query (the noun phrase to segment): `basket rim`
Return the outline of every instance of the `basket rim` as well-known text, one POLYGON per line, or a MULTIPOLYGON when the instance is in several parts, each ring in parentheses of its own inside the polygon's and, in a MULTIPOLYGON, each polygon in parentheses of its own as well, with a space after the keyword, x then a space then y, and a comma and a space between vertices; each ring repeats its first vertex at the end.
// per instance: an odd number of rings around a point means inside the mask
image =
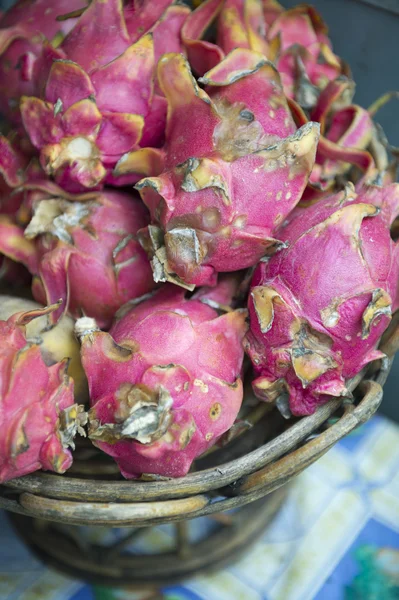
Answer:
MULTIPOLYGON (((228 494, 225 487, 220 488, 217 495, 198 494, 164 501, 126 502, 108 501, 110 502, 61 500, 22 491, 17 501, 0 497, 0 506, 17 513, 50 521, 56 521, 74 525, 84 525, 124 527, 128 526, 143 527, 190 519, 236 508, 259 499, 287 483, 294 477, 319 458, 340 439, 372 416, 380 405, 383 393, 382 387, 378 381, 366 380, 361 383, 365 395, 357 406, 348 400, 345 406, 344 414, 333 424, 314 439, 310 440, 290 453, 284 454, 272 464, 236 481, 234 486, 230 486, 228 494)), ((383 378, 384 374, 377 378, 383 378)))
POLYGON ((377 410, 382 400, 384 384, 392 365, 394 353, 399 348, 399 312, 397 312, 379 347, 387 357, 369 364, 356 376, 347 382, 348 393, 345 397, 333 398, 317 409, 313 415, 300 418, 284 431, 255 449, 220 465, 188 474, 185 478, 156 481, 115 481, 69 477, 40 472, 10 481, 0 487, 0 507, 27 516, 76 525, 104 525, 117 527, 134 526, 142 527, 194 518, 239 507, 261 498, 285 484, 319 458, 342 438, 359 425, 367 421, 377 410), (341 407, 344 412, 331 424, 326 421, 341 407), (356 402, 351 392, 356 389, 359 401, 356 402), (320 429, 326 422, 327 427, 320 429))
MULTIPOLYGON (((327 403, 321 406, 311 415, 303 417, 286 430, 265 444, 247 454, 216 467, 212 467, 196 472, 189 473, 183 478, 169 479, 154 481, 128 480, 119 481, 98 480, 92 480, 98 489, 98 501, 109 501, 115 498, 116 489, 121 500, 128 501, 148 501, 154 499, 166 499, 179 498, 199 493, 208 492, 230 484, 243 477, 252 473, 265 466, 301 442, 316 429, 322 425, 343 403, 344 397, 330 399, 327 403)), ((55 498, 67 498, 79 492, 81 500, 88 499, 93 497, 92 491, 87 487, 91 479, 71 477, 38 471, 39 472, 6 482, 4 485, 20 491, 33 493, 37 492, 48 493, 55 498)), ((362 379, 363 371, 348 384, 348 391, 352 392, 362 379)))
MULTIPOLYGON (((88 500, 93 498, 93 492, 90 488, 90 482, 97 487, 97 501, 113 501, 117 495, 120 501, 134 502, 174 499, 212 491, 228 485, 263 468, 302 442, 335 413, 345 401, 344 397, 330 399, 327 403, 321 406, 311 415, 300 418, 289 428, 258 448, 238 458, 231 460, 220 466, 212 467, 196 472, 189 473, 183 478, 154 481, 123 480, 113 481, 97 479, 93 480, 43 472, 39 472, 6 482, 4 486, 23 492, 48 494, 51 498, 74 499, 78 493, 80 500, 88 500)), ((363 379, 365 374, 364 370, 348 382, 348 392, 352 392, 363 379)), ((392 365, 392 359, 379 373, 376 382, 383 384, 392 365)))

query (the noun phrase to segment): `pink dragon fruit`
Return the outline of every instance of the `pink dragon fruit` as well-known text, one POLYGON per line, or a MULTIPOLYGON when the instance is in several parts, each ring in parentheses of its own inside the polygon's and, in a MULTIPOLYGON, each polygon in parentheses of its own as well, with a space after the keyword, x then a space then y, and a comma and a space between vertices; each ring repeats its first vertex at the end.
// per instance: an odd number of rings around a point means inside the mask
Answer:
POLYGON ((281 12, 267 31, 267 37, 269 44, 273 47, 277 60, 277 67, 281 75, 285 93, 294 98, 305 108, 311 108, 316 102, 319 92, 331 81, 343 74, 348 74, 348 69, 341 59, 333 53, 331 42, 328 37, 328 29, 321 17, 313 7, 305 5, 300 5, 289 10, 281 12))
POLYGON ((247 48, 261 53, 270 59, 275 59, 275 49, 269 46, 266 36, 266 32, 274 21, 284 10, 276 0, 217 0, 207 0, 199 5, 197 9, 189 15, 182 29, 182 37, 188 58, 194 72, 201 75, 214 67, 231 51, 237 48, 247 48), (203 39, 210 26, 216 20, 217 30, 216 43, 203 39))
MULTIPOLYGON (((317 149, 316 158, 304 199, 308 199, 314 196, 332 189, 339 179, 347 175, 354 165, 363 173, 363 178, 372 180, 375 175, 376 167, 372 156, 368 150, 375 132, 375 128, 371 116, 367 110, 351 102, 354 91, 354 86, 352 80, 341 78, 329 83, 321 93, 318 101, 311 113, 311 120, 320 123, 320 137, 317 149)), ((298 104, 291 100, 289 104, 297 126, 302 126, 308 122, 308 118, 298 104)))
POLYGON ((136 186, 149 210, 154 224, 141 233, 142 244, 151 255, 155 281, 171 281, 192 289, 196 285, 213 285, 217 272, 238 270, 255 264, 262 256, 275 250, 280 244, 274 237, 275 230, 299 201, 313 165, 319 130, 318 124, 310 123, 297 130, 291 116, 274 66, 258 53, 243 48, 231 53, 201 80, 208 86, 208 94, 198 87, 183 56, 175 54, 167 54, 159 61, 158 78, 169 104, 166 151, 166 169, 159 177, 145 178, 136 186))
POLYGON ((222 49, 218 45, 211 42, 202 40, 209 27, 220 13, 225 0, 207 0, 198 6, 195 11, 190 14, 183 25, 181 33, 188 60, 193 70, 196 74, 203 75, 214 67, 223 59, 225 55, 222 49))
POLYGON ((197 73, 202 74, 216 65, 226 54, 239 47, 251 49, 261 53, 271 60, 275 61, 281 76, 284 92, 291 98, 296 98, 299 103, 308 109, 314 106, 320 91, 332 80, 348 72, 346 65, 332 52, 331 43, 327 36, 328 28, 313 6, 301 5, 285 11, 279 3, 274 0, 208 0, 189 16, 182 30, 182 35, 190 62, 197 73), (214 19, 217 18, 217 35, 216 44, 201 39, 214 19))
POLYGON ((124 12, 121 0, 93 0, 83 12, 72 29, 56 49, 45 41, 41 53, 33 63, 31 70, 36 86, 32 94, 23 96, 20 105, 23 124, 35 148, 39 150, 41 163, 47 174, 69 191, 77 193, 89 188, 97 188, 106 182, 115 185, 124 185, 136 182, 144 175, 158 174, 162 167, 162 151, 155 149, 163 143, 166 116, 166 100, 154 91, 154 69, 158 56, 166 50, 180 51, 180 29, 189 12, 186 6, 170 6, 172 0, 159 2, 156 11, 152 10, 153 2, 130 2, 124 12), (126 178, 117 165, 125 154, 135 149, 135 173, 126 178), (108 35, 98 35, 98 31, 105 31, 108 35))
POLYGON ((365 109, 351 103, 354 91, 354 83, 343 75, 348 73, 348 69, 332 52, 326 26, 316 11, 311 7, 304 5, 285 11, 277 2, 265 0, 264 2, 248 0, 209 0, 192 13, 183 26, 182 34, 193 69, 200 73, 218 63, 226 53, 238 47, 253 49, 276 61, 286 96, 298 102, 288 102, 298 127, 309 121, 302 108, 310 112, 310 120, 321 124, 321 133, 316 160, 305 196, 305 200, 313 199, 332 189, 338 178, 346 174, 354 164, 369 176, 374 167, 371 155, 366 150, 371 140, 373 129, 371 117, 365 109), (201 39, 208 26, 217 17, 217 45, 201 39))
MULTIPOLYGON (((18 191, 24 184, 26 180, 34 180, 38 175, 38 166, 35 162, 30 160, 30 149, 25 147, 26 140, 18 140, 22 143, 17 144, 15 139, 11 140, 0 134, 0 215, 19 215, 22 221, 26 220, 25 214, 26 210, 20 210, 25 201, 28 203, 26 198, 27 192, 18 191)), ((31 276, 24 266, 13 261, 7 257, 0 255, 0 288, 10 291, 10 287, 30 286, 31 276)))
POLYGON ((50 40, 54 46, 73 27, 76 20, 72 19, 62 22, 57 21, 56 16, 74 9, 80 9, 86 4, 85 0, 57 0, 56 4, 53 0, 19 0, 0 20, 0 112, 14 123, 20 123, 19 102, 21 96, 34 94, 36 89, 36 81, 33 75, 33 67, 35 60, 41 53, 43 36, 50 40))
POLYGON ((37 186, 46 190, 51 189, 53 185, 46 177, 29 142, 26 138, 15 136, 15 131, 7 137, 0 135, 0 215, 7 215, 18 216, 18 220, 22 223, 27 224, 32 216, 31 209, 36 193, 33 188, 37 186))
POLYGON ((345 380, 354 376, 368 363, 383 356, 376 348, 394 310, 398 307, 399 245, 390 238, 390 227, 399 210, 399 185, 395 184, 385 187, 370 186, 355 192, 353 185, 348 184, 345 191, 322 200, 305 209, 296 208, 288 220, 288 224, 278 233, 288 246, 265 263, 261 263, 254 274, 249 301, 251 328, 244 344, 252 360, 257 377, 253 383, 254 391, 262 400, 273 401, 284 392, 288 392, 291 411, 296 415, 310 414, 331 396, 341 396, 347 393, 345 380))
POLYGON ((0 135, 0 214, 14 214, 18 211, 23 199, 23 194, 16 192, 16 188, 20 187, 25 182, 25 172, 29 162, 29 158, 27 154, 22 151, 17 145, 3 135, 0 135))
POLYGON ((68 446, 74 447, 73 440, 77 432, 84 434, 81 426, 85 421, 85 414, 82 407, 74 403, 73 382, 66 372, 67 360, 48 366, 43 359, 39 345, 27 342, 25 335, 25 327, 33 318, 46 314, 56 307, 49 307, 15 315, 6 321, 0 321, 0 424, 2 432, 0 439, 0 483, 42 469, 63 473, 72 465, 72 456, 68 446))
POLYGON ((43 306, 31 300, 7 295, 0 295, 0 320, 5 321, 17 313, 25 313, 38 314, 44 310, 43 316, 37 316, 25 325, 25 335, 27 342, 39 345, 42 357, 48 366, 60 363, 67 357, 68 358, 67 373, 74 381, 74 396, 77 403, 85 403, 88 399, 87 380, 80 359, 80 346, 74 334, 74 327, 75 321, 67 315, 63 315, 56 325, 52 326, 49 319, 49 315, 43 306))
POLYGON ((129 194, 117 191, 107 191, 72 197, 50 182, 51 195, 42 192, 40 201, 36 199, 33 218, 25 230, 7 217, 0 217, 0 251, 9 257, 26 265, 34 277, 32 289, 35 299, 43 304, 52 303, 61 298, 64 302, 60 308, 50 314, 55 322, 65 310, 78 319, 83 314, 96 318, 103 328, 109 325, 116 310, 127 301, 151 291, 154 286, 150 265, 146 255, 136 238, 137 230, 149 223, 146 209, 138 199, 129 194))
POLYGON ((242 340, 246 330, 246 310, 235 310, 219 316, 215 309, 199 300, 184 298, 184 290, 167 284, 152 297, 135 306, 124 308, 109 333, 100 332, 92 319, 80 319, 75 327, 82 344, 82 362, 88 378, 92 407, 90 411, 89 435, 94 444, 115 459, 124 477, 133 478, 148 473, 172 477, 182 477, 188 472, 194 459, 216 442, 220 436, 232 426, 242 403, 243 391, 240 375, 243 361, 242 340))

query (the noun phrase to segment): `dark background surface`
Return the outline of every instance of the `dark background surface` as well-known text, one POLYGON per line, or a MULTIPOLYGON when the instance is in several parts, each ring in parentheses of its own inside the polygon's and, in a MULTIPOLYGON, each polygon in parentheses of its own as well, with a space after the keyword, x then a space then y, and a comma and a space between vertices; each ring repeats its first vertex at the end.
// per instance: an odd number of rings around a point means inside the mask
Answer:
MULTIPOLYGON (((356 85, 355 101, 363 106, 367 107, 377 98, 387 91, 395 89, 399 90, 399 0, 373 0, 371 4, 380 4, 380 9, 360 0, 313 0, 312 4, 319 10, 329 26, 335 52, 350 64, 356 85), (392 7, 392 11, 381 8, 383 5, 392 7)), ((399 357, 397 357, 386 385, 381 412, 399 421, 399 357)), ((383 127, 393 145, 399 146, 399 101, 393 101, 378 113, 377 120, 383 127)), ((14 3, 13 0, 0 0, 0 6, 3 10, 14 3)), ((299 2, 294 0, 282 0, 282 4, 287 7, 295 6, 299 2)))

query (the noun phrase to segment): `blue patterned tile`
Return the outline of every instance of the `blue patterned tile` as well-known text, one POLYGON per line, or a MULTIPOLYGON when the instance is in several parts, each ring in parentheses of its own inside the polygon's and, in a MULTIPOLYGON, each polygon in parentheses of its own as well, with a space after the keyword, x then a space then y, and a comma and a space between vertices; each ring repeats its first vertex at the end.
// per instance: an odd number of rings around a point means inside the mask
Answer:
POLYGON ((96 600, 91 586, 89 585, 83 585, 81 589, 76 592, 69 600, 96 600))
MULTIPOLYGON (((157 591, 138 592, 85 585, 49 571, 34 558, 16 536, 4 513, 0 512, 0 600, 148 600, 246 600, 399 600, 399 456, 398 452, 399 428, 384 418, 377 417, 351 434, 296 479, 286 502, 271 525, 264 533, 257 545, 239 562, 230 568, 210 576, 202 576, 176 586, 157 591)), ((139 552, 151 552, 158 547, 169 545, 173 537, 171 526, 161 526, 139 537, 129 550, 139 552)), ((90 536, 101 543, 125 535, 125 530, 111 530, 91 530, 90 536)), ((192 539, 199 542, 204 532, 216 524, 203 519, 193 522, 192 539)))
MULTIPOLYGON (((359 563, 356 556, 358 551, 364 548, 371 547, 378 549, 382 549, 399 550, 399 533, 391 529, 374 519, 370 519, 366 524, 352 545, 343 557, 335 569, 333 573, 328 579, 317 595, 314 600, 346 600, 347 591, 355 577, 359 575, 359 563)), ((365 598, 359 600, 368 600, 365 598)), ((377 599, 382 600, 382 598, 377 599)))

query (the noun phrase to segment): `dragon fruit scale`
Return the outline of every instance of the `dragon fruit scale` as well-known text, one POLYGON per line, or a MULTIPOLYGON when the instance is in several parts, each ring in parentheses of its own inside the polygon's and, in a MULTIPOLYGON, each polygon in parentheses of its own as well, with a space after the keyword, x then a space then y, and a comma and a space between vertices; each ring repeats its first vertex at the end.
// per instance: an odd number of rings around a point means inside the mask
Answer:
MULTIPOLYGON (((41 316, 37 316, 25 324, 25 336, 28 343, 33 343, 39 346, 44 362, 49 366, 61 362, 68 357, 67 373, 73 379, 75 401, 80 404, 84 404, 88 398, 87 380, 83 370, 80 358, 80 346, 74 334, 74 327, 75 321, 67 315, 63 315, 56 325, 52 326, 49 319, 49 314, 45 311, 43 306, 31 300, 7 295, 0 295, 0 319, 5 321, 17 313, 26 313, 45 312, 41 316)), ((16 263, 12 264, 20 266, 16 263)))
POLYGON ((398 306, 399 244, 391 239, 390 228, 399 211, 399 184, 392 184, 385 187, 371 186, 362 188, 356 193, 352 184, 348 184, 344 191, 321 200, 306 208, 298 208, 291 214, 285 227, 278 233, 288 247, 259 265, 254 275, 249 300, 251 326, 245 342, 246 349, 252 360, 257 377, 253 383, 254 392, 263 400, 273 401, 284 392, 288 392, 291 411, 296 415, 310 414, 331 396, 341 396, 347 393, 345 380, 354 376, 368 363, 383 356, 377 348, 378 342, 398 306))
POLYGON ((309 120, 321 123, 321 133, 315 165, 305 195, 308 200, 333 192, 336 181, 355 165, 368 175, 374 166, 371 155, 366 151, 373 134, 373 124, 368 111, 351 103, 355 88, 354 83, 348 76, 349 70, 342 60, 333 54, 326 24, 312 6, 303 5, 287 10, 273 0, 208 0, 189 16, 182 29, 182 35, 190 62, 195 72, 203 74, 205 70, 217 64, 229 52, 236 48, 247 48, 260 52, 275 63, 280 75, 282 84, 297 126, 301 126, 309 120), (217 30, 217 45, 201 39, 212 20, 216 20, 217 30))
POLYGON ((158 79, 169 104, 165 154, 165 170, 159 177, 145 178, 136 185, 151 214, 153 224, 141 232, 141 242, 151 256, 155 281, 171 281, 192 289, 196 285, 213 285, 218 272, 239 270, 254 265, 265 255, 274 251, 280 244, 275 238, 275 231, 299 200, 313 166, 320 125, 309 123, 297 130, 290 113, 274 66, 260 54, 246 49, 233 50, 217 67, 207 73, 201 80, 207 87, 207 92, 198 87, 183 56, 174 53, 163 56, 158 65, 158 79))
POLYGON ((150 2, 129 2, 125 8, 121 0, 93 0, 73 22, 73 26, 55 47, 47 40, 42 41, 40 51, 31 60, 29 75, 34 84, 29 91, 21 94, 20 109, 23 125, 33 145, 40 153, 41 165, 48 175, 70 192, 79 193, 89 188, 98 188, 107 183, 114 185, 124 185, 137 182, 143 176, 157 174, 162 168, 162 153, 158 148, 163 144, 166 114, 166 100, 158 93, 154 76, 156 62, 163 51, 181 51, 180 29, 190 11, 188 7, 174 5, 171 0, 158 3, 156 9, 150 10, 150 2), (124 154, 133 150, 137 153, 135 157, 136 171, 127 178, 114 169, 124 154))
POLYGON ((32 342, 28 342, 25 336, 25 327, 35 317, 44 315, 56 307, 52 306, 46 308, 17 314, 5 321, 0 321, 0 422, 2 433, 0 437, 0 483, 43 469, 62 473, 69 468, 72 462, 72 456, 68 446, 74 447, 73 440, 77 432, 84 434, 82 426, 85 422, 85 414, 82 407, 75 404, 72 379, 66 374, 67 360, 47 366, 42 356, 40 346, 32 342))
POLYGON ((35 299, 42 304, 53 303, 59 299, 63 299, 63 304, 49 316, 54 323, 66 311, 76 318, 86 315, 97 319, 101 327, 108 327, 117 309, 128 300, 138 297, 152 290, 154 286, 150 263, 136 236, 137 231, 148 223, 148 212, 138 198, 126 193, 112 190, 72 197, 51 183, 52 195, 41 193, 42 200, 36 199, 33 217, 25 230, 6 216, 0 217, 0 251, 10 258, 23 263, 34 276, 32 289, 35 299))
POLYGON ((287 96, 295 99, 305 108, 310 108, 314 105, 321 90, 331 81, 343 74, 348 74, 348 69, 341 59, 333 53, 331 42, 328 37, 328 28, 314 8, 305 4, 286 10, 275 0, 209 0, 198 7, 187 19, 182 30, 182 35, 190 62, 195 72, 201 74, 212 68, 227 54, 236 48, 247 48, 260 52, 275 63, 280 73, 284 90, 287 96), (209 26, 216 19, 216 44, 202 39, 209 26))
POLYGON ((16 124, 20 123, 19 102, 21 96, 35 93, 36 79, 33 67, 37 58, 41 53, 43 40, 45 36, 55 47, 73 26, 76 20, 72 18, 62 22, 57 21, 57 16, 68 11, 79 9, 86 4, 85 0, 30 0, 18 0, 18 2, 0 18, 0 112, 12 122, 16 124))
POLYGON ((47 178, 40 165, 34 150, 26 137, 19 137, 14 130, 6 136, 0 134, 0 215, 8 215, 16 219, 22 224, 27 224, 32 216, 32 207, 35 197, 43 191, 51 193, 58 187, 47 178))
POLYGON ((246 330, 246 310, 238 309, 219 316, 217 311, 201 299, 185 299, 183 289, 167 284, 150 298, 134 306, 124 308, 108 334, 101 332, 92 319, 82 318, 76 322, 76 332, 81 341, 82 362, 88 378, 92 408, 89 412, 89 436, 95 445, 115 459, 124 477, 135 478, 144 473, 173 477, 182 477, 188 472, 194 459, 210 447, 233 425, 243 399, 241 375, 243 356, 242 340, 246 330))
POLYGON ((275 54, 277 67, 281 75, 285 93, 294 98, 305 108, 309 109, 314 105, 321 90, 325 88, 328 83, 342 75, 348 75, 348 69, 345 63, 333 53, 331 42, 328 37, 328 29, 321 17, 312 6, 300 5, 289 10, 281 12, 273 22, 267 32, 267 39, 275 54))
MULTIPOLYGON (((324 192, 331 194, 338 183, 338 189, 342 189, 342 177, 355 182, 358 178, 358 174, 351 169, 355 166, 362 174, 363 182, 372 182, 375 177, 377 169, 370 151, 372 141, 376 134, 376 129, 369 111, 358 105, 352 104, 352 100, 354 92, 354 82, 347 78, 343 77, 329 83, 321 93, 316 105, 310 113, 311 120, 320 123, 320 137, 317 149, 315 162, 304 197, 308 199, 316 192, 316 196, 324 192)), ((289 105, 297 126, 301 126, 308 122, 308 116, 295 101, 290 100, 289 105)))
POLYGON ((31 153, 29 148, 24 147, 26 144, 26 140, 18 140, 22 143, 16 143, 15 136, 6 137, 0 134, 0 214, 16 214, 19 209, 23 199, 23 194, 18 191, 27 178, 32 179, 35 175, 36 165, 31 159, 31 153))

